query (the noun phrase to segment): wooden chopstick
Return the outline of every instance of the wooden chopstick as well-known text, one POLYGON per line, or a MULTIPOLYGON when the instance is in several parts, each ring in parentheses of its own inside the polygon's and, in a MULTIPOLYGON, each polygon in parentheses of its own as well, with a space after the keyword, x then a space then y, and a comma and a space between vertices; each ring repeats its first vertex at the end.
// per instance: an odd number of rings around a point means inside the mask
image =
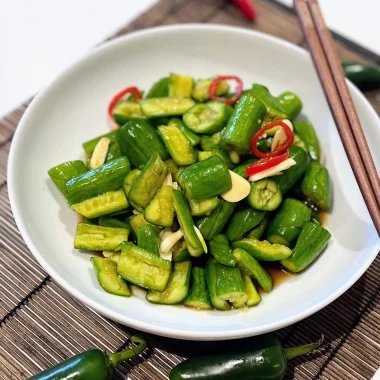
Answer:
POLYGON ((376 189, 380 188, 378 175, 357 115, 342 72, 331 35, 324 23, 323 18, 316 0, 294 0, 294 4, 300 23, 309 46, 310 51, 340 136, 349 161, 361 192, 377 231, 380 237, 380 203, 379 192, 375 195, 376 189), (358 138, 354 137, 359 129, 358 138), (317 18, 318 26, 314 25, 317 18), (366 166, 369 162, 368 172, 366 166), (331 68, 333 64, 335 71, 331 68), (361 155, 360 150, 364 149, 361 155), (334 75, 337 77, 335 82, 334 75), (354 120, 352 125, 349 123, 354 120))
POLYGON ((350 94, 336 50, 331 34, 326 25, 317 0, 308 0, 309 8, 321 42, 327 58, 332 74, 346 113, 354 137, 365 168, 373 189, 374 194, 377 200, 378 205, 380 208, 380 180, 371 154, 358 116, 350 94))

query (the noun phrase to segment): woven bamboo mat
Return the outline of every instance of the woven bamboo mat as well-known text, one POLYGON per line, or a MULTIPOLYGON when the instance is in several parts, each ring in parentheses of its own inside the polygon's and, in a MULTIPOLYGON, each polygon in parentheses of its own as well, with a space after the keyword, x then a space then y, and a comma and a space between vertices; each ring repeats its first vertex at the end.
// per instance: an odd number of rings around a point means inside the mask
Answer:
MULTIPOLYGON (((27 102, 0 120, 0 369, 0 379, 24 379, 66 358, 89 348, 96 347, 110 351, 125 348, 132 330, 104 318, 79 303, 60 288, 35 261, 22 239, 13 220, 7 193, 6 164, 12 138, 17 125, 28 104, 27 102)), ((322 331, 325 335, 325 344, 319 354, 291 361, 286 379, 370 379, 380 366, 380 260, 379 257, 356 284, 335 302, 313 316, 278 332, 286 345, 302 344, 313 339, 322 331)), ((262 31, 288 40, 303 47, 304 40, 294 15, 268 0, 256 0, 259 20, 253 25, 245 21, 234 7, 223 0, 162 0, 116 35, 121 35, 133 30, 159 25, 179 23, 202 22, 236 25, 262 31)), ((117 369, 116 379, 167 379, 170 369, 181 360, 180 354, 205 348, 209 343, 185 342, 149 336, 151 347, 139 358, 133 360, 117 369)), ((342 59, 364 61, 369 59, 343 42, 338 42, 339 53, 342 59)), ((380 114, 380 91, 364 94, 380 114)))

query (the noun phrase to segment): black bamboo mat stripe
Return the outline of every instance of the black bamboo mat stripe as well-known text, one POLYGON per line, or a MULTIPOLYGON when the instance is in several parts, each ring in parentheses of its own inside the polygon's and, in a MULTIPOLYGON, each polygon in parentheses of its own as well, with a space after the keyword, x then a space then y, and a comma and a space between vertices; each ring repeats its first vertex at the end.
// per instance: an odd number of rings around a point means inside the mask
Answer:
MULTIPOLYGON (((0 370, 0 379, 24 379, 66 358, 89 348, 97 347, 108 351, 121 349, 128 345, 132 330, 104 318, 78 302, 59 287, 44 271, 33 258, 19 234, 14 222, 9 204, 6 179, 7 157, 14 132, 21 117, 31 101, 27 101, 0 120, 0 370)), ((286 345, 302 344, 315 339, 321 331, 325 334, 325 344, 318 354, 293 360, 290 364, 286 379, 370 379, 380 365, 380 259, 378 258, 356 284, 336 301, 313 316, 278 332, 286 345)), ((223 0, 160 0, 156 5, 110 38, 114 38, 134 30, 160 25, 196 22, 225 24, 241 26, 278 36, 301 46, 305 43, 294 14, 266 0, 256 0, 258 19, 254 24, 248 23, 232 5, 223 0)), ((151 347, 139 357, 119 367, 114 377, 118 379, 167 379, 170 369, 183 359, 177 354, 187 347, 196 349, 199 345, 207 346, 211 343, 190 343, 150 336, 151 347)), ((368 57, 357 51, 353 45, 338 40, 339 55, 344 60, 367 61, 368 57)), ((364 94, 380 114, 380 92, 375 91, 364 94)))

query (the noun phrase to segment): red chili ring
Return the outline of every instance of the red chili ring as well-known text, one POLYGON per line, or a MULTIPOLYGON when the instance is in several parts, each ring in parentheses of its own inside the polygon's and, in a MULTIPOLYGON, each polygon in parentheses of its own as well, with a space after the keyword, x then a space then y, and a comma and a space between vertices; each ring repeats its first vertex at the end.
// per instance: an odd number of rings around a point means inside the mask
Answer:
POLYGON ((273 167, 279 164, 287 159, 289 155, 289 151, 275 157, 270 157, 261 159, 256 162, 250 166, 246 169, 246 174, 248 177, 273 167))
POLYGON ((292 131, 288 125, 282 121, 275 121, 266 125, 259 130, 254 136, 251 141, 250 146, 251 151, 256 157, 261 158, 265 158, 274 157, 279 155, 288 149, 292 144, 294 140, 294 135, 292 131), (280 126, 284 129, 287 139, 283 144, 278 145, 274 151, 266 153, 261 152, 257 147, 257 143, 260 138, 267 130, 271 129, 276 126, 280 126))
POLYGON ((231 75, 227 75, 225 76, 220 76, 214 79, 210 85, 209 90, 209 96, 211 100, 219 101, 224 103, 230 105, 236 102, 240 97, 242 93, 243 89, 243 82, 239 77, 231 75), (237 85, 235 95, 231 98, 220 97, 216 95, 218 84, 224 80, 233 80, 237 82, 237 85))
POLYGON ((112 112, 116 105, 125 95, 130 94, 135 95, 136 98, 135 101, 136 102, 142 98, 142 94, 138 88, 134 86, 131 86, 117 93, 111 100, 108 107, 108 114, 112 120, 113 116, 112 112))

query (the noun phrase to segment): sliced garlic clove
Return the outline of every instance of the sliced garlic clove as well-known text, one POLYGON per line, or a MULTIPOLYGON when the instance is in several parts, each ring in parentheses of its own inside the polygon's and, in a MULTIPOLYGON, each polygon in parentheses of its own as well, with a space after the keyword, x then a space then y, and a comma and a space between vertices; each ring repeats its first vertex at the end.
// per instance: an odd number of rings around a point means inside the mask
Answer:
POLYGON ((102 253, 105 258, 108 258, 112 256, 117 252, 114 251, 103 251, 102 253))
POLYGON ((159 236, 161 240, 161 241, 171 234, 173 233, 170 227, 165 227, 159 234, 159 236))
POLYGON ((95 169, 103 165, 105 162, 111 140, 107 137, 102 137, 96 145, 91 158, 90 163, 90 167, 91 169, 95 169))
POLYGON ((203 236, 197 227, 194 224, 194 228, 197 235, 201 243, 203 249, 206 254, 208 251, 207 245, 205 241, 203 236))
POLYGON ((261 179, 272 176, 278 175, 284 170, 288 170, 291 166, 296 165, 296 161, 292 158, 288 158, 279 164, 271 168, 264 170, 249 177, 249 181, 251 182, 255 182, 261 179))
POLYGON ((173 247, 183 236, 183 234, 181 230, 180 229, 176 232, 172 232, 169 236, 169 234, 163 239, 162 240, 160 246, 160 253, 168 253, 173 247))
POLYGON ((271 148, 272 153, 277 147, 277 146, 285 143, 287 139, 287 136, 284 130, 284 128, 280 127, 276 132, 273 139, 271 147, 271 148))
POLYGON ((173 186, 172 174, 169 172, 168 172, 164 180, 163 185, 166 185, 173 186))
POLYGON ((232 185, 231 189, 221 194, 221 197, 225 200, 229 202, 234 202, 232 203, 238 202, 247 197, 250 191, 250 185, 248 181, 236 173, 232 171, 229 170, 230 175, 231 177, 232 185))
POLYGON ((160 257, 165 260, 172 261, 172 259, 173 251, 170 251, 166 253, 160 252, 160 257))
POLYGON ((287 124, 292 131, 293 131, 293 125, 291 121, 287 119, 282 120, 282 122, 286 124, 287 124))

